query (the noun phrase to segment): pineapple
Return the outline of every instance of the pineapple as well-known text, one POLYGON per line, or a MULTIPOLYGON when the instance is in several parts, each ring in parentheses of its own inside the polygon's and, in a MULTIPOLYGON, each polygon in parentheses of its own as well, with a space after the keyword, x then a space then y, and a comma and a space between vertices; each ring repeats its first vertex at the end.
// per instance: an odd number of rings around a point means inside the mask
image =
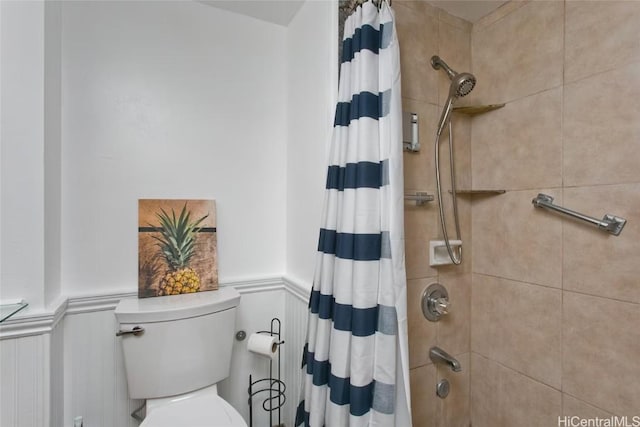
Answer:
POLYGON ((158 295, 173 295, 197 292, 200 287, 200 278, 194 269, 188 266, 194 253, 196 234, 200 229, 199 225, 209 214, 191 223, 190 218, 191 213, 186 210, 186 202, 178 218, 172 208, 171 216, 163 209, 156 215, 161 225, 161 237, 153 236, 158 242, 160 253, 165 259, 170 269, 164 276, 161 281, 158 295))

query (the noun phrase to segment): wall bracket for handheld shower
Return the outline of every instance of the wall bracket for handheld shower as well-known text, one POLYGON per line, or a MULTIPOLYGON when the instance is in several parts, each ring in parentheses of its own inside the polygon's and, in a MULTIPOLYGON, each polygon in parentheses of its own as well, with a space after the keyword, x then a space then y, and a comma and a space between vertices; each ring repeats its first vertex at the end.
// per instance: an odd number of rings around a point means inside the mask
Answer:
POLYGON ((448 75, 450 79, 453 79, 457 73, 451 69, 446 62, 442 60, 439 56, 435 55, 431 57, 431 64, 433 68, 437 70, 441 68, 445 70, 448 75))

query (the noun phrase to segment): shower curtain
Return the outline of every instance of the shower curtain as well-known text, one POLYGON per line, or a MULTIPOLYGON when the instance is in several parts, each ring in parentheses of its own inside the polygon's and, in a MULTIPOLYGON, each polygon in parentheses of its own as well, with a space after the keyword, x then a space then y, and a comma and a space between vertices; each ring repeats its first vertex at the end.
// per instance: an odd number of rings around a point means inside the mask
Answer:
POLYGON ((331 145, 315 272, 309 306, 308 327, 302 362, 303 382, 295 426, 315 427, 354 426, 410 426, 409 386, 403 217, 404 202, 402 158, 400 74, 399 51, 392 10, 385 0, 378 8, 370 1, 358 7, 345 23, 338 99, 331 145))

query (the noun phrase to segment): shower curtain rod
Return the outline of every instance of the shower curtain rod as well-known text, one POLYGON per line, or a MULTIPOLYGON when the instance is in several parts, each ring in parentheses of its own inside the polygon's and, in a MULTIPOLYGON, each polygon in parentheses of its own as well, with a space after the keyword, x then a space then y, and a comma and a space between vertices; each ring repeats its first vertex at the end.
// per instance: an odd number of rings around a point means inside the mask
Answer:
POLYGON ((349 13, 351 13, 360 5, 369 1, 376 5, 379 9, 383 1, 388 1, 389 5, 393 4, 392 3, 392 0, 350 0, 347 4, 340 6, 340 10, 341 9, 349 13))

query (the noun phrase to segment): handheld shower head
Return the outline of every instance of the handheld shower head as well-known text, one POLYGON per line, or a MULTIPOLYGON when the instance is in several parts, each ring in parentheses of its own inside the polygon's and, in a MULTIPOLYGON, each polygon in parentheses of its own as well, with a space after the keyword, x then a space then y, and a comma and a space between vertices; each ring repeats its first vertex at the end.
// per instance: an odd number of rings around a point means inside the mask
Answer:
POLYGON ((476 82, 476 77, 469 73, 460 73, 455 76, 452 80, 450 91, 450 96, 454 95, 458 97, 463 97, 467 95, 472 91, 475 86, 476 82))
POLYGON ((438 126, 437 136, 440 135, 449 119, 453 105, 453 104, 457 98, 466 96, 472 91, 476 83, 476 79, 474 75, 470 73, 457 73, 444 61, 438 56, 433 56, 431 59, 431 64, 434 69, 443 69, 447 74, 451 81, 449 95, 438 126))

